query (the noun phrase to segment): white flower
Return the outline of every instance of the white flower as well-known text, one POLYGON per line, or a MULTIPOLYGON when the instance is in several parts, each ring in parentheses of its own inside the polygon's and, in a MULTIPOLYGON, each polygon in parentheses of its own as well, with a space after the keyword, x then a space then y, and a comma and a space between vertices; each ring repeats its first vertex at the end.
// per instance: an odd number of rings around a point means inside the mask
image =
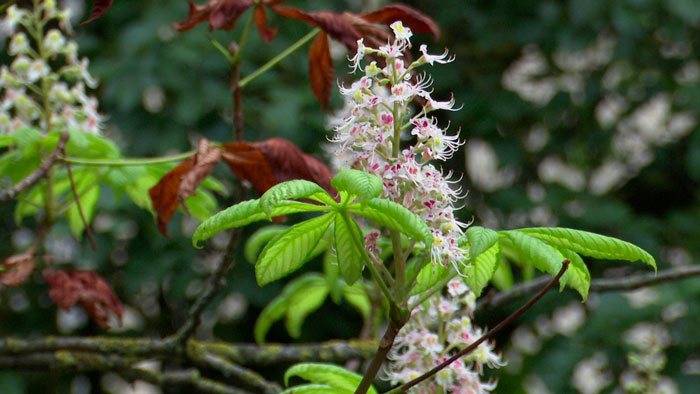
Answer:
POLYGON ((2 21, 2 28, 6 34, 10 34, 14 33, 17 23, 22 24, 24 20, 27 15, 27 11, 19 8, 14 4, 7 8, 6 17, 2 21))
POLYGON ((357 49, 355 55, 348 60, 351 62, 351 67, 354 73, 358 69, 362 72, 361 62, 364 57, 366 53, 366 48, 363 42, 363 38, 360 38, 357 42, 357 49))
POLYGON ((66 42, 66 39, 60 31, 56 29, 50 29, 46 34, 44 38, 44 46, 49 52, 52 56, 61 52, 66 42))
POLYGON ((13 35, 9 45, 8 54, 13 56, 20 54, 27 54, 30 50, 29 41, 24 33, 18 32, 13 35))
POLYGON ((454 61, 455 57, 453 56, 448 56, 448 52, 446 49, 443 54, 439 55, 431 55, 427 53, 427 47, 424 43, 419 49, 422 55, 417 61, 417 65, 428 64, 432 66, 435 62, 443 64, 448 63, 454 61))
POLYGON ((48 75, 51 70, 47 64, 41 59, 36 59, 30 64, 29 68, 26 73, 27 81, 31 83, 36 81, 45 76, 48 75))
POLYGON ((410 47, 410 41, 409 41, 413 34, 410 28, 403 26, 402 21, 394 21, 390 26, 393 32, 395 37, 398 42, 403 42, 410 47))

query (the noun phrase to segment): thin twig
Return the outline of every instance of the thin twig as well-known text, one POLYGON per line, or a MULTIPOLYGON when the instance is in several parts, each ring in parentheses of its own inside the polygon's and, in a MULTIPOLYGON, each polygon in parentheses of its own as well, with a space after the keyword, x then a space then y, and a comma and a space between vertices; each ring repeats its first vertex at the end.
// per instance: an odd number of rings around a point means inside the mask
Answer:
POLYGON ((53 152, 43 161, 39 168, 20 181, 13 187, 9 189, 0 191, 0 204, 5 203, 10 201, 23 191, 32 186, 42 178, 45 177, 49 170, 54 164, 58 158, 60 153, 64 150, 69 138, 69 133, 65 131, 62 131, 57 145, 53 152))
MULTIPOLYGON (((591 281, 590 292, 602 293, 607 292, 630 291, 667 282, 676 281, 696 276, 700 276, 700 264, 694 265, 677 267, 653 273, 638 274, 617 279, 596 279, 591 281)), ((547 283, 548 278, 544 276, 528 282, 517 285, 506 291, 497 294, 491 297, 486 296, 477 303, 476 310, 482 310, 496 308, 510 303, 524 296, 535 292, 547 283)))
POLYGON ((557 275, 550 279, 546 286, 539 291, 533 298, 490 330, 476 341, 450 358, 434 368, 420 376, 384 394, 396 394, 404 392, 409 389, 434 375, 458 359, 472 352, 482 343, 488 340, 503 328, 508 325, 529 309, 548 291, 556 284, 569 267, 570 260, 564 260, 561 268, 557 275))
POLYGON ((210 277, 207 283, 191 308, 188 313, 188 318, 171 339, 175 339, 178 344, 184 344, 192 335, 201 322, 203 312, 217 294, 225 282, 225 277, 229 270, 233 265, 235 261, 235 253, 239 240, 240 228, 235 228, 230 231, 230 238, 225 252, 216 270, 210 277))
MULTIPOLYGON (((85 232, 91 244, 93 251, 97 251, 97 245, 83 211, 82 206, 72 172, 70 163, 66 162, 66 167, 72 191, 77 208, 82 222, 84 227, 85 232)), ((65 150, 62 151, 63 156, 65 156, 65 150)))

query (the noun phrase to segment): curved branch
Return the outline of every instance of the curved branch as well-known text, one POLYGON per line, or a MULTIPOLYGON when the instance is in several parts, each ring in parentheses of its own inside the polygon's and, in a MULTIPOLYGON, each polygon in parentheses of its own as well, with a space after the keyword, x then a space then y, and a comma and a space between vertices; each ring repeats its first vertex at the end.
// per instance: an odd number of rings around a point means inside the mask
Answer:
MULTIPOLYGON (((639 274, 617 279, 596 279, 591 281, 590 292, 595 292, 600 293, 607 292, 630 291, 667 282, 677 281, 696 276, 700 276, 700 265, 691 265, 672 268, 654 273, 639 274)), ((499 293, 491 297, 483 297, 477 304, 477 310, 496 308, 510 303, 524 296, 535 292, 546 284, 550 280, 546 275, 528 282, 516 285, 510 289, 499 293)))

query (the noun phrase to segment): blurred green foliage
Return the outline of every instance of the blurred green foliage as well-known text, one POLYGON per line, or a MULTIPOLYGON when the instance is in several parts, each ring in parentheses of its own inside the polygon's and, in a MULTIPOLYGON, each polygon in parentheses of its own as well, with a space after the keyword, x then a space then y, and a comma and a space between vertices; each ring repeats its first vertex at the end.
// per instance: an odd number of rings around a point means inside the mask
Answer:
MULTIPOLYGON (((453 95, 465 108, 445 118, 468 144, 449 166, 457 174, 465 173, 460 186, 470 191, 461 218, 496 229, 555 224, 614 236, 639 245, 656 256, 660 269, 694 262, 700 251, 700 131, 700 60, 698 54, 700 3, 689 0, 587 0, 514 2, 505 0, 451 0, 439 2, 416 0, 407 3, 435 17, 444 32, 437 43, 420 36, 435 53, 447 46, 458 60, 432 70, 437 98, 453 95)), ((176 33, 170 23, 186 18, 186 0, 122 0, 115 2, 104 18, 76 30, 82 54, 91 58, 91 72, 102 81, 98 93, 101 111, 109 116, 107 133, 127 156, 155 156, 189 149, 198 136, 220 141, 231 140, 231 102, 226 61, 210 43, 212 37, 225 44, 239 36, 246 14, 235 31, 209 33, 204 25, 185 33, 176 33)), ((150 214, 103 188, 93 224, 99 246, 96 252, 72 239, 68 223, 61 223, 48 238, 54 255, 78 268, 98 269, 139 318, 127 324, 127 335, 168 335, 176 329, 227 240, 219 238, 205 255, 191 247, 189 236, 197 223, 177 213, 170 227, 171 239, 161 237, 150 214)), ((607 293, 584 305, 585 323, 571 336, 542 336, 540 351, 522 356, 520 365, 500 374, 498 393, 527 393, 536 374, 552 393, 574 392, 570 379, 577 363, 599 351, 605 354, 615 380, 626 365, 623 333, 640 321, 663 322, 673 337, 664 374, 674 379, 681 393, 690 392, 700 385, 695 327, 700 323, 700 280, 693 279, 654 288, 649 303, 631 305, 629 297, 607 293), (669 305, 686 306, 681 316, 663 319, 669 305)), ((251 84, 243 91, 246 140, 261 140, 277 135, 291 140, 306 152, 318 154, 330 131, 324 127, 324 117, 307 84, 307 58, 302 50, 251 84)), ((231 341, 253 342, 253 325, 262 308, 280 292, 284 282, 258 288, 252 267, 240 254, 220 301, 227 307, 210 308, 200 335, 231 341)), ((34 280, 20 288, 0 291, 0 335, 46 335, 60 332, 82 335, 99 333, 86 319, 74 327, 62 323, 43 286, 34 280)), ((298 342, 353 337, 360 330, 361 318, 349 304, 327 304, 310 316, 298 342)), ((311 29, 307 25, 270 16, 273 24, 279 26, 278 38, 265 46, 254 33, 243 54, 242 76, 249 73, 311 29)), ((2 393, 41 392, 47 387, 69 393, 73 377, 3 372, 0 378, 2 393)), ((11 206, 0 206, 0 251, 4 257, 23 247, 33 235, 13 223, 11 206)), ((576 301, 577 295, 570 291, 547 296, 518 323, 535 331, 558 308, 576 301)), ((360 8, 382 1, 324 1, 288 1, 304 10, 360 8)), ((592 277, 623 276, 632 272, 609 263, 588 262, 592 277)), ((476 316, 479 324, 493 326, 516 306, 476 316)), ((269 341, 290 341, 281 323, 268 332, 269 341)), ((338 79, 348 80, 343 53, 335 57, 338 79)), ((79 381, 99 391, 100 375, 88 374, 79 381)), ((499 347, 511 349, 508 332, 499 338, 499 347)), ((322 271, 320 260, 302 269, 322 271)), ((330 106, 341 104, 336 94, 330 106)), ((244 229, 245 237, 257 228, 244 229)), ((612 392, 613 382, 603 392, 612 392)))

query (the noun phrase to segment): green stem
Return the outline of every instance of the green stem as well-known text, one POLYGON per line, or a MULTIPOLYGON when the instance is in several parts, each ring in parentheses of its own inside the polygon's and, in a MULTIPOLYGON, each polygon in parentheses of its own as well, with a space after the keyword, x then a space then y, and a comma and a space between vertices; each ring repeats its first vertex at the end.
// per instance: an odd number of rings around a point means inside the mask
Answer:
POLYGON ((253 80, 269 70, 281 61, 304 45, 317 35, 321 31, 320 28, 315 28, 303 37, 286 49, 249 75, 242 79, 239 83, 239 87, 243 88, 253 80))
POLYGON ((68 157, 65 157, 58 159, 67 163, 79 165, 94 166, 138 166, 165 163, 184 160, 196 154, 196 151, 189 151, 180 154, 154 158, 134 158, 112 159, 88 159, 68 157))
POLYGON ((238 42, 238 48, 235 54, 231 60, 232 65, 238 64, 240 60, 241 54, 244 47, 247 41, 250 32, 253 25, 255 11, 253 9, 241 35, 241 37, 238 42))
POLYGON ((437 292, 444 288, 448 282, 456 276, 457 272, 455 271, 448 275, 443 279, 421 295, 419 299, 411 305, 409 306, 409 310, 413 310, 417 306, 421 304, 431 297, 437 292))
MULTIPOLYGON (((391 304, 394 304, 395 302, 392 292, 382 278, 363 245, 358 239, 358 235, 352 230, 352 239, 355 245, 361 252, 368 268, 372 276, 379 286, 384 295, 391 304)), ((349 216, 347 212, 342 212, 341 217, 345 222, 349 229, 353 229, 350 225, 352 219, 349 216)))

